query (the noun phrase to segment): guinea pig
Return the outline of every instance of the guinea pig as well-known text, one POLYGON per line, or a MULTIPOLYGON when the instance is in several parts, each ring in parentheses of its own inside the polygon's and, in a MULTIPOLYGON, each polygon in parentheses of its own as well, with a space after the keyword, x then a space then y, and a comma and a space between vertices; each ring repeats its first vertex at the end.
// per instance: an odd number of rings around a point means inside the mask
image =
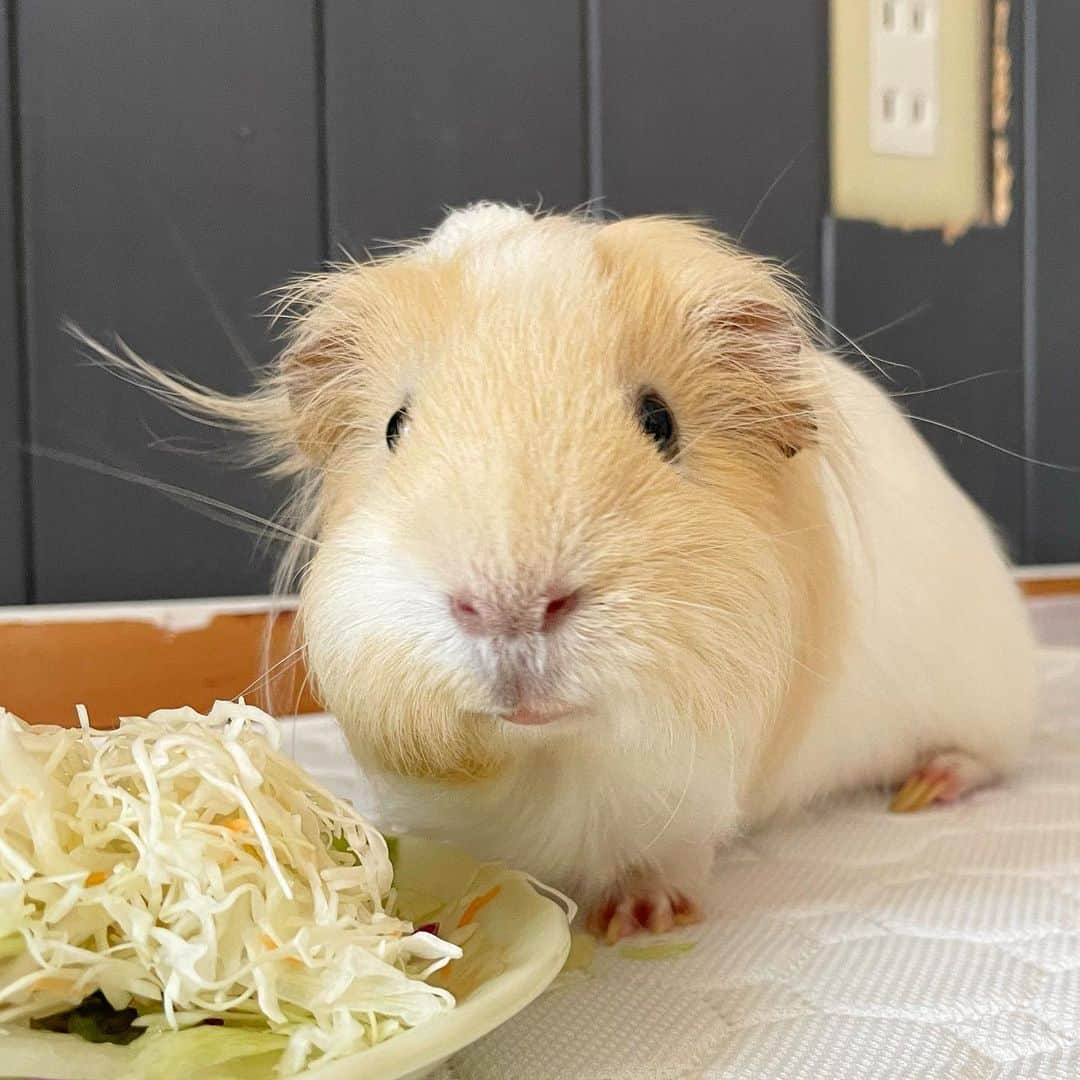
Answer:
POLYGON ((374 791, 385 824, 456 842, 483 857, 503 859, 571 893, 592 911, 588 925, 607 940, 694 920, 715 847, 743 830, 837 790, 901 784, 894 810, 948 801, 1005 773, 1022 751, 1033 721, 1034 649, 1022 602, 992 529, 877 383, 821 348, 799 292, 780 270, 697 223, 657 217, 604 222, 482 203, 450 214, 429 237, 365 264, 348 264, 300 281, 287 295, 288 339, 280 360, 252 396, 230 399, 129 361, 178 404, 252 430, 298 485, 301 577, 300 614, 309 669, 322 702, 337 716, 374 791))

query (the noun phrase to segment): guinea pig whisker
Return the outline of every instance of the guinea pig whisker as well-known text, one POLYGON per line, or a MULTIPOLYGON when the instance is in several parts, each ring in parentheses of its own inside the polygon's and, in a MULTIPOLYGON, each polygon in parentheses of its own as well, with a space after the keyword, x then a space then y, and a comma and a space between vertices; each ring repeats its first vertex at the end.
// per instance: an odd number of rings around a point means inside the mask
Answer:
POLYGON ((295 667, 295 659, 306 650, 306 644, 302 644, 288 653, 288 654, 262 670, 258 676, 243 689, 233 696, 233 701, 244 696, 264 682, 267 686, 275 679, 281 677, 287 669, 283 666, 291 664, 295 667))
POLYGON ((829 680, 824 675, 808 665, 803 661, 792 655, 790 658, 793 663, 820 681, 826 684, 829 680))
MULTIPOLYGON (((656 602, 661 607, 670 605, 703 611, 713 619, 717 618, 716 608, 670 597, 666 597, 656 602)), ((781 658, 801 668, 823 682, 828 681, 824 675, 811 667, 788 650, 777 650, 781 658)), ((738 658, 738 662, 755 668, 761 673, 773 678, 777 673, 750 660, 747 656, 740 654, 738 658)))
POLYGON ((696 734, 692 726, 690 732, 688 763, 683 788, 677 800, 668 817, 658 832, 641 850, 642 856, 648 851, 664 836, 675 820, 685 801, 693 778, 694 767, 696 760, 696 734))
MULTIPOLYGON (((291 710, 294 715, 298 713, 300 704, 311 680, 311 669, 307 668, 299 689, 297 693, 291 710)), ((293 741, 292 748, 294 755, 296 744, 296 726, 294 723, 293 728, 293 741)))
POLYGON ((921 373, 909 365, 874 357, 859 345, 857 341, 853 339, 819 312, 819 318, 826 327, 841 338, 852 349, 865 360, 884 378, 891 382, 897 381, 885 370, 885 366, 906 369, 917 376, 921 373))
POLYGON ((674 605, 702 611, 710 615, 715 615, 715 608, 708 605, 701 604, 690 601, 681 600, 671 597, 665 597, 658 602, 662 605, 674 605))
POLYGON ((932 305, 928 301, 924 301, 889 321, 854 338, 855 342, 861 343, 883 332, 901 325, 919 316, 930 309, 932 305))
POLYGON ((806 151, 813 145, 817 138, 813 136, 804 143, 776 175, 757 202, 744 223, 737 237, 737 243, 742 244, 745 236, 774 191, 780 184, 806 151))
POLYGON ((725 416, 715 419, 704 429, 680 445, 675 460, 681 463, 688 453, 702 440, 718 435, 732 435, 749 433, 759 428, 775 424, 779 421, 816 418, 821 414, 819 410, 807 408, 752 419, 733 422, 730 416, 725 416))
POLYGON ((1020 375, 1019 369, 999 369, 981 372, 931 387, 906 391, 898 391, 890 395, 893 399, 929 394, 948 389, 993 376, 1004 375, 1020 375))
POLYGON ((158 492, 212 520, 261 536, 267 531, 274 533, 274 538, 302 542, 318 546, 319 540, 301 534, 279 523, 250 511, 215 498, 162 480, 121 469, 63 450, 33 445, 25 445, 24 450, 32 455, 75 467, 104 476, 136 484, 158 492), (226 514, 235 515, 239 520, 230 520, 226 514), (255 529, 250 525, 259 525, 262 529, 255 529))
POLYGON ((1040 460, 1010 449, 985 438, 950 424, 907 413, 906 416, 913 421, 930 425, 965 437, 1020 461, 1037 466, 1070 473, 1080 473, 1080 466, 1074 465, 1068 465, 1040 460))

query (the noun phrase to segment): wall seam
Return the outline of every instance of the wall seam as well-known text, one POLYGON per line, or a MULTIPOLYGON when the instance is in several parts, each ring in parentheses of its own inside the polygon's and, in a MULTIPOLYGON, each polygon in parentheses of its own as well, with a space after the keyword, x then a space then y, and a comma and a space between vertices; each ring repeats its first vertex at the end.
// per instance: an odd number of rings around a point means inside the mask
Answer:
POLYGON ((6 13, 9 79, 11 167, 15 286, 15 336, 18 402, 17 407, 17 436, 20 453, 20 488, 22 507, 22 533, 26 603, 35 603, 37 594, 33 486, 33 463, 28 450, 32 440, 32 391, 30 373, 29 322, 30 287, 28 269, 24 191, 17 0, 9 0, 6 13))
MULTIPOLYGON (((818 286, 821 308, 830 327, 835 325, 836 223, 832 215, 831 192, 831 94, 830 71, 831 52, 830 29, 830 1, 826 0, 819 6, 821 26, 818 37, 818 53, 821 63, 818 82, 818 101, 820 120, 818 135, 822 142, 822 198, 819 210, 818 286)), ((835 345, 835 335, 831 328, 826 330, 828 338, 835 345)))
POLYGON ((602 81, 601 26, 600 0, 582 0, 582 68, 585 174, 587 199, 590 213, 602 214, 604 207, 602 81))
POLYGON ((325 7, 324 0, 313 0, 313 29, 316 127, 316 176, 318 205, 317 212, 319 233, 320 260, 325 265, 331 258, 330 196, 329 185, 327 97, 325 7))
POLYGON ((821 307, 824 318, 823 335, 832 348, 837 348, 840 344, 837 332, 836 273, 837 265, 837 220, 827 212, 822 218, 819 231, 821 307))
POLYGON ((1031 563, 1037 556, 1037 527, 1038 505, 1034 457, 1038 456, 1038 312, 1037 300, 1038 241, 1037 154, 1038 143, 1037 120, 1037 0, 1024 0, 1022 33, 1023 49, 1022 99, 1023 191, 1022 243, 1022 343, 1024 452, 1028 459, 1024 466, 1024 519, 1023 558, 1031 563))

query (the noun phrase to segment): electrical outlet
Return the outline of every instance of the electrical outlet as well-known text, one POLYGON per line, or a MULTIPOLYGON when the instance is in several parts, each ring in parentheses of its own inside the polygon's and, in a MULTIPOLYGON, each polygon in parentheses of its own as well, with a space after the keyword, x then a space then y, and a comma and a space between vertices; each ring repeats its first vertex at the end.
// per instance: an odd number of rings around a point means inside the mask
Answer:
POLYGON ((990 88, 991 0, 830 0, 830 174, 833 213, 840 217, 862 219, 905 228, 940 228, 951 236, 988 217, 990 185, 990 88))
POLYGON ((871 8, 870 39, 870 144, 874 153, 931 157, 935 152, 939 110, 937 69, 939 61, 938 0, 869 0, 871 8))

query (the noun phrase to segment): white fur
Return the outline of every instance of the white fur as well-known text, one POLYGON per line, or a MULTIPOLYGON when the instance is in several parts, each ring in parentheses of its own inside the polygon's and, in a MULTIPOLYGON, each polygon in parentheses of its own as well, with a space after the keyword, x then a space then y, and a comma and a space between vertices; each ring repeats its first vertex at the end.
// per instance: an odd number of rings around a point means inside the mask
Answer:
POLYGON ((444 260, 456 254, 465 245, 479 241, 497 241, 531 223, 534 218, 524 209, 486 202, 480 202, 450 214, 434 231, 418 251, 420 257, 444 260))
MULTIPOLYGON (((587 738, 573 730, 538 732, 528 729, 514 733, 526 746, 506 775, 466 787, 376 774, 374 807, 385 825, 455 842, 486 858, 503 859, 567 890, 584 903, 595 903, 614 882, 624 881, 644 867, 653 868, 661 880, 694 895, 709 871, 712 846, 733 834, 738 816, 731 776, 735 767, 729 743, 680 740, 663 746, 663 753, 643 754, 587 738)), ((593 715, 590 720, 606 731, 612 730, 607 717, 593 715)), ((633 709, 632 701, 609 702, 612 709, 633 709)))
MULTIPOLYGON (((875 383, 831 358, 826 367, 851 433, 854 469, 844 498, 834 489, 825 526, 844 538, 845 591, 854 601, 852 623, 842 650, 842 670, 819 686, 806 735, 782 765, 769 772, 757 766, 770 724, 732 724, 733 738, 699 738, 658 746, 654 754, 623 753, 615 736, 618 715, 654 708, 647 696, 628 693, 606 702, 605 716, 591 716, 592 732, 524 729, 510 732, 522 742, 513 770, 493 781, 458 787, 386 775, 373 776, 385 823, 461 843, 487 857, 504 859, 570 888, 586 901, 645 859, 663 880, 691 893, 708 868, 708 847, 778 812, 792 811, 823 794, 867 785, 895 783, 933 751, 964 749, 999 774, 1014 762, 1030 731, 1033 688, 1032 641, 1018 592, 986 522, 875 383)), ((388 559, 382 586, 399 594, 390 611, 408 610, 408 620, 433 644, 454 637, 449 621, 435 628, 400 566, 388 559)), ((644 715, 629 727, 660 727, 654 716, 644 715)), ((388 616, 387 633, 401 615, 388 616)))
POLYGON ((853 469, 845 499, 832 495, 830 525, 844 540, 845 591, 852 599, 852 619, 839 675, 820 688, 806 738, 781 769, 757 779, 749 793, 749 820, 800 807, 813 797, 839 789, 896 782, 934 750, 964 749, 999 775, 1015 761, 1031 731, 1034 691, 1033 639, 1019 591, 988 522, 945 471, 913 427, 874 382, 832 358, 827 365, 833 394, 851 432, 853 469), (848 518, 852 508, 859 518, 856 530, 848 518))
MULTIPOLYGON (((449 838, 485 856, 507 859, 589 901, 643 872, 690 894, 708 869, 711 846, 740 830, 840 789, 895 782, 935 752, 963 750, 997 776, 1013 764, 1031 728, 1034 648, 1018 592, 991 528, 876 384, 834 358, 795 348, 785 320, 797 306, 755 260, 670 226, 646 224, 632 259, 648 260, 654 238, 676 254, 627 295, 648 297, 639 321, 650 331, 671 318, 664 288, 707 289, 716 270, 718 295, 690 308, 724 336, 717 349, 742 388, 769 387, 752 411, 724 401, 722 384, 705 403, 714 424, 689 440, 676 491, 668 467, 633 427, 633 394, 656 375, 690 395, 703 346, 680 368, 630 356, 642 368, 624 376, 623 344, 601 319, 621 249, 599 250, 600 227, 485 205, 454 215, 406 259, 452 263, 463 273, 427 290, 408 277, 410 303, 403 312, 371 290, 351 301, 346 280, 333 304, 309 317, 331 343, 345 339, 334 320, 373 321, 355 347, 383 355, 356 401, 377 404, 362 430, 375 433, 405 397, 394 334, 403 334, 418 374, 416 422, 393 457, 369 434, 355 468, 347 457, 330 458, 327 503, 335 509, 303 589, 303 613, 311 666, 376 784, 384 824, 449 838), (544 727, 522 729, 499 719, 495 690, 500 658, 489 642, 471 639, 454 624, 446 598, 462 585, 523 588, 594 575, 604 563, 603 585, 552 641, 534 641, 517 662, 537 684, 585 713, 544 727), (394 677, 408 684, 435 738, 452 743, 456 725, 477 722, 499 769, 460 776, 372 765, 371 740, 396 731, 394 677), (724 631, 722 647, 700 632, 679 656, 656 650, 671 669, 647 675, 650 630, 668 650, 682 641, 672 620, 702 618, 684 589, 650 606, 672 576, 693 578, 670 554, 694 530, 707 493, 732 502, 706 563, 716 587, 708 608, 724 631), (702 440, 717 426, 750 433, 732 453, 702 440), (693 722, 679 712, 680 679, 701 679, 693 722), (670 564, 648 577, 649 529, 670 564), (400 330, 424 303, 435 313, 420 329, 400 330), (798 425, 818 409, 820 446, 798 425), (828 598, 816 623, 805 595, 817 590, 828 598), (764 528, 775 520, 793 522, 789 540, 764 528), (773 417, 781 402, 792 370, 794 404, 773 417), (625 471, 626 492, 599 482, 625 471), (831 555, 813 553, 822 536, 831 555), (447 308, 445 288, 461 289, 447 308)), ((656 340, 682 349, 682 326, 656 340)), ((337 359, 347 379, 351 353, 337 359)))

